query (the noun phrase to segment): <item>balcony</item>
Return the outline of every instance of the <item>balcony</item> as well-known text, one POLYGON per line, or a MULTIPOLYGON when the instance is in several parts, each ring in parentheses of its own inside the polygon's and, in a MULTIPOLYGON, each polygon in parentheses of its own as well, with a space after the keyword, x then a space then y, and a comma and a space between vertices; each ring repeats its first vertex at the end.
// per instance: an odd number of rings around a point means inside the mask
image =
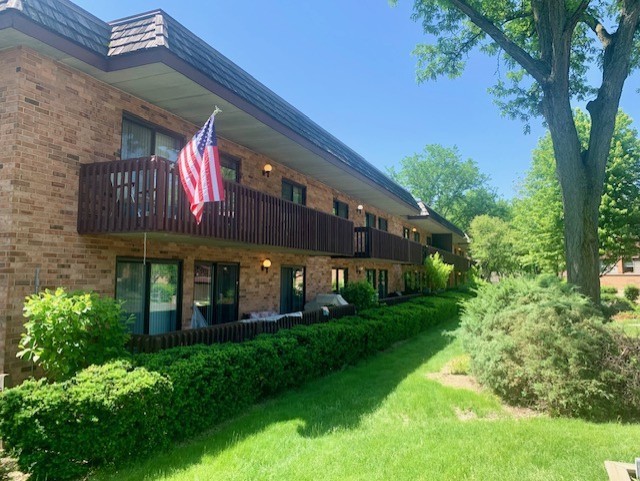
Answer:
POLYGON ((468 271, 471 267, 472 261, 466 257, 460 256, 451 252, 430 246, 425 246, 425 255, 431 255, 436 253, 440 254, 441 258, 445 263, 450 264, 454 266, 456 272, 464 272, 468 271))
POLYGON ((351 221, 281 199, 230 181, 224 181, 225 201, 205 204, 202 221, 199 226, 190 212, 188 203, 180 183, 177 167, 174 163, 161 158, 153 157, 81 165, 79 185, 78 232, 82 234, 107 234, 160 233, 266 246, 288 250, 299 250, 328 255, 354 256, 353 225, 351 221))
POLYGON ((355 230, 355 257, 381 259, 404 263, 420 265, 423 261, 423 250, 421 244, 384 231, 369 227, 357 227, 355 230))

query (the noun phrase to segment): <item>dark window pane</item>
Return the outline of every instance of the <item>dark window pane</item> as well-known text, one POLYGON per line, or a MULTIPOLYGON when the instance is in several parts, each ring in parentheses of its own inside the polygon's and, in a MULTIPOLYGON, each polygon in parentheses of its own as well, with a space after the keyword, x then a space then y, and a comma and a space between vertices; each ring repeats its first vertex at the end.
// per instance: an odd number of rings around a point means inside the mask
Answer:
POLYGON ((367 269, 366 272, 366 276, 367 282, 369 282, 374 288, 375 290, 376 286, 376 270, 374 269, 367 269))
POLYGON ((123 310, 125 314, 134 316, 134 322, 129 326, 132 333, 137 334, 144 334, 145 316, 145 302, 146 282, 145 267, 142 263, 118 261, 116 269, 116 299, 120 301, 124 301, 123 310))
POLYGON ((379 218, 378 221, 378 229, 383 231, 387 231, 388 229, 388 224, 387 220, 383 218, 379 218))
POLYGON ((375 228, 376 226, 376 216, 370 213, 366 213, 365 216, 365 226, 375 228))
POLYGON ((333 214, 340 217, 347 219, 348 219, 349 215, 348 214, 348 204, 341 202, 337 200, 334 200, 333 209, 333 214))
POLYGON ((281 298, 280 309, 281 313, 286 313, 300 311, 304 308, 305 281, 305 272, 303 267, 283 267, 281 270, 281 298))
POLYGON ((192 328, 197 327, 204 327, 200 324, 212 325, 214 315, 212 299, 213 271, 214 267, 210 264, 200 263, 196 263, 194 277, 194 307, 203 318, 198 321, 196 326, 191 326, 192 328))
POLYGON ((419 232, 415 232, 414 235, 414 241, 420 243, 420 234, 419 232))
POLYGON ((379 270, 378 274, 379 276, 378 291, 378 295, 380 299, 387 297, 388 293, 388 270, 379 270))
POLYGON ((129 159, 141 157, 150 157, 153 153, 153 130, 147 127, 134 122, 125 118, 123 121, 121 151, 121 159, 129 159))
POLYGON ((332 271, 332 291, 336 293, 340 293, 345 286, 347 282, 348 278, 348 270, 341 268, 333 268, 332 271))
POLYGON ((227 180, 237 182, 239 181, 239 162, 233 158, 231 158, 225 155, 221 155, 220 160, 221 169, 222 175, 224 180, 227 180))
POLYGON ((216 323, 235 322, 238 317, 237 313, 238 307, 238 292, 239 272, 238 265, 234 264, 218 264, 217 267, 218 274, 215 300, 216 304, 216 323))
POLYGON ((149 316, 149 334, 157 334, 176 331, 177 306, 178 282, 178 264, 151 264, 150 291, 149 316))
POLYGON ((163 133, 157 132, 155 136, 155 155, 165 158, 171 161, 176 161, 182 146, 182 140, 180 139, 163 133))

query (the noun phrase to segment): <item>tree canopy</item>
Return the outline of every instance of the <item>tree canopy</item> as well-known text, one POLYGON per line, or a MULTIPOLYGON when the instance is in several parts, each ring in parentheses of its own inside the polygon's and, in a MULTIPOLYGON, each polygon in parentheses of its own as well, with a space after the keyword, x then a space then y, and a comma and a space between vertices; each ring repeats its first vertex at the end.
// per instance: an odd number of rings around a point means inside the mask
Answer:
MULTIPOLYGON (((555 170, 555 160, 550 134, 542 138, 533 154, 532 164, 520 187, 519 197, 514 204, 513 226, 518 233, 517 240, 518 249, 522 254, 521 263, 535 271, 559 273, 565 269, 564 254, 562 194, 555 170)), ((636 130, 631 127, 632 119, 621 111, 617 118, 606 170, 606 176, 599 217, 599 237, 602 272, 621 258, 630 257, 638 253, 640 244, 640 142, 636 130)), ((591 121, 585 112, 577 110, 575 114, 577 128, 582 142, 587 142, 591 121)))
POLYGON ((505 201, 499 198, 494 189, 489 186, 489 177, 481 172, 476 162, 471 159, 462 160, 457 147, 447 147, 437 144, 427 144, 422 152, 406 157, 400 161, 400 170, 388 169, 392 178, 404 186, 415 196, 462 229, 467 230, 473 218, 483 213, 504 218, 509 215, 509 206, 505 201))
POLYGON ((561 186, 564 216, 563 223, 568 280, 578 285, 584 293, 599 302, 599 268, 598 223, 600 203, 604 188, 605 170, 621 95, 626 79, 640 59, 640 0, 414 0, 414 19, 421 22, 425 32, 433 37, 431 43, 417 46, 416 51, 419 60, 418 80, 431 80, 443 76, 456 77, 462 74, 471 52, 478 51, 499 58, 505 76, 499 76, 491 91, 504 114, 528 122, 532 116, 543 116, 549 129, 556 160, 556 170, 561 186), (592 124, 586 144, 580 140, 571 105, 573 100, 588 100, 587 107, 592 124), (592 83, 591 69, 599 69, 602 73, 600 82, 592 83))
POLYGON ((513 230, 507 221, 486 215, 482 215, 473 219, 470 226, 469 235, 471 239, 470 252, 478 267, 483 278, 489 279, 492 274, 504 275, 512 273, 519 269, 514 245, 515 237, 513 230))

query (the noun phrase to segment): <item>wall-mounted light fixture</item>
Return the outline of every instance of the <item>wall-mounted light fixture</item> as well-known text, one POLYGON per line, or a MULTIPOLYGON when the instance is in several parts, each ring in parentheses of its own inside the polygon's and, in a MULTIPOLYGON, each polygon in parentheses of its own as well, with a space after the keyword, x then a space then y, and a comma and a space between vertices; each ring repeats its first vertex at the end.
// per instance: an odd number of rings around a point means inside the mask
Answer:
POLYGON ((362 273, 364 271, 364 267, 362 266, 358 266, 357 265, 356 270, 358 273, 362 273))
POLYGON ((357 210, 360 215, 363 212, 364 208, 362 204, 360 204, 357 206, 357 210))
POLYGON ((417 228, 415 227, 413 227, 412 230, 413 233, 417 232, 417 228))
POLYGON ((264 165, 262 172, 263 176, 269 177, 271 172, 273 168, 272 165, 267 163, 267 164, 264 165))
POLYGON ((267 258, 268 259, 263 260, 261 266, 261 270, 266 271, 268 274, 268 271, 272 264, 271 260, 267 258))

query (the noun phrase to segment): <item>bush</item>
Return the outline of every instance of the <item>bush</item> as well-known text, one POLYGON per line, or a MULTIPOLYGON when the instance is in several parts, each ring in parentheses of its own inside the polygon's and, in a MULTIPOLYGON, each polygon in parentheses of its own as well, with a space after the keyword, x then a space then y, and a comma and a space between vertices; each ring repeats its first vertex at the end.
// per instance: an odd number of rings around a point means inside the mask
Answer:
MULTIPOLYGON (((622 353, 612 333, 605 326, 601 312, 586 298, 569 285, 556 279, 546 277, 538 279, 507 279, 496 285, 483 286, 478 291, 478 296, 465 304, 462 320, 463 341, 471 357, 472 369, 478 379, 510 403, 532 407, 558 415, 578 416, 593 419, 615 419, 630 412, 627 399, 620 392, 620 377, 625 370, 631 368, 627 361, 620 361, 625 369, 612 370, 615 363, 606 364, 605 359, 619 359, 622 353)), ((639 404, 633 408, 639 413, 639 404)))
POLYGON ((365 309, 376 306, 378 303, 378 296, 376 291, 370 283, 366 281, 360 281, 358 282, 351 282, 346 284, 341 291, 341 294, 348 303, 355 305, 357 310, 365 309))
POLYGON ((634 285, 627 285, 624 289, 624 297, 630 301, 635 303, 640 295, 640 288, 634 285))
POLYGON ((299 326, 239 344, 203 345, 176 348, 156 353, 133 356, 133 362, 138 368, 133 370, 123 361, 84 370, 67 382, 50 384, 32 381, 7 391, 0 398, 0 434, 17 455, 22 467, 35 473, 38 480, 48 471, 50 479, 63 479, 80 475, 92 467, 140 456, 151 450, 203 431, 239 412, 260 399, 348 365, 456 315, 458 302, 463 295, 451 295, 416 299, 400 305, 363 310, 361 314, 310 326, 299 326))
POLYGON ((49 290, 27 297, 24 306, 24 315, 29 319, 25 324, 26 332, 22 334, 18 356, 34 362, 43 368, 48 377, 57 380, 66 379, 81 369, 93 364, 101 364, 110 359, 126 355, 125 345, 128 338, 126 324, 122 319, 121 304, 111 298, 101 297, 94 293, 79 293, 68 294, 61 287, 54 292, 49 290))
POLYGON ((45 380, 30 380, 15 388, 4 391, 0 397, 0 432, 8 450, 16 455, 21 468, 32 473, 32 479, 71 479, 81 476, 94 467, 144 455, 168 442, 166 408, 171 403, 171 384, 160 375, 140 368, 134 369, 125 361, 116 361, 102 366, 93 366, 79 373, 76 377, 61 383, 47 384, 45 380))
POLYGON ((618 292, 617 288, 616 288, 612 286, 602 286, 600 290, 601 294, 611 294, 616 295, 618 292))
POLYGON ((433 290, 438 290, 445 289, 448 285, 450 276, 453 271, 453 265, 447 264, 443 261, 439 253, 434 254, 426 257, 424 263, 426 270, 427 286, 433 290))
POLYGON ((634 303, 628 300, 627 298, 609 294, 602 294, 601 297, 601 304, 602 310, 604 314, 607 318, 610 318, 621 312, 625 312, 634 311, 635 307, 634 303))

